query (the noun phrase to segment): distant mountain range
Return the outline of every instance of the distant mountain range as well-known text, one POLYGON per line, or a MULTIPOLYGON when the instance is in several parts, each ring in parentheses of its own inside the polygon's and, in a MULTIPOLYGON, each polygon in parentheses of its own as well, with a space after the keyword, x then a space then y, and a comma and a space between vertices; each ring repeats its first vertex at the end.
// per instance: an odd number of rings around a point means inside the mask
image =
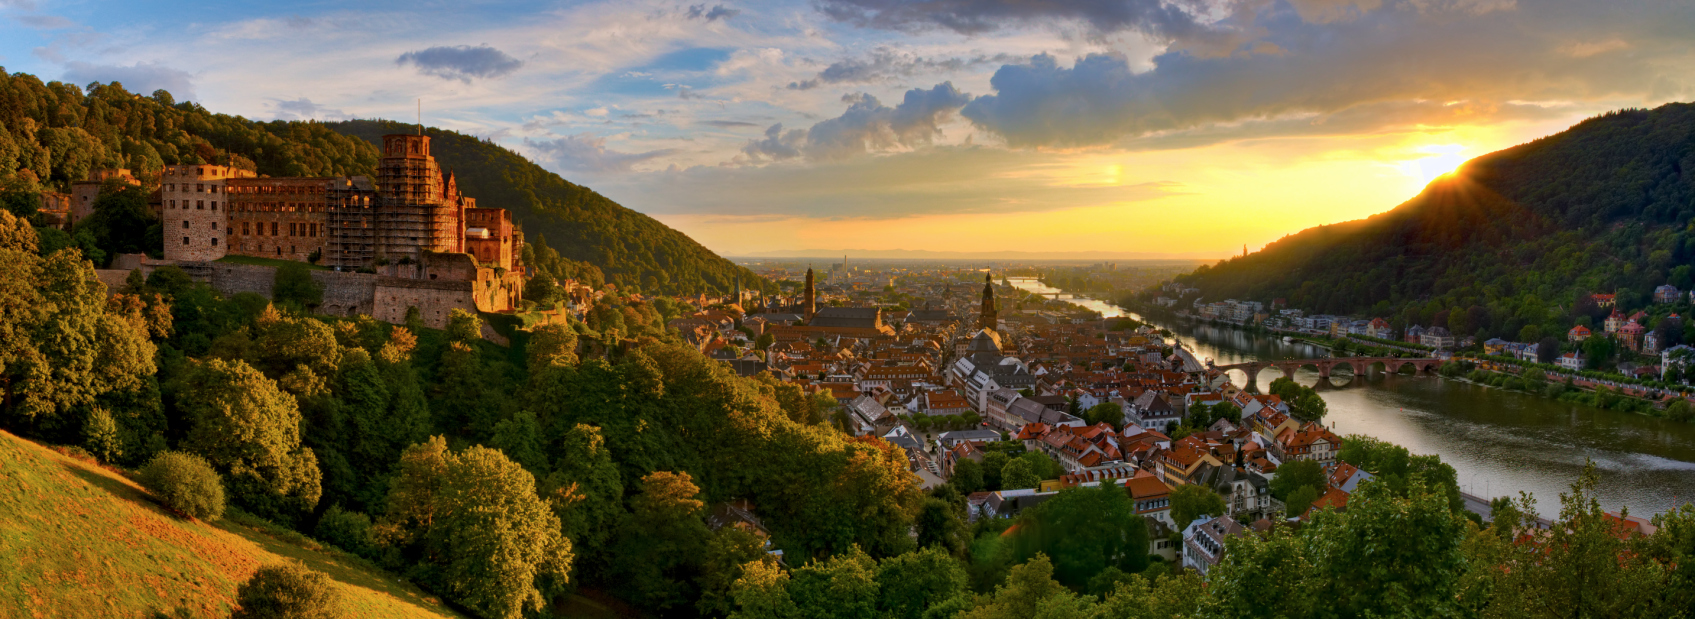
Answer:
POLYGON ((1178 280, 1200 288, 1205 299, 1287 300, 1292 308, 1335 313, 1401 313, 1408 322, 1466 309, 1476 327, 1509 334, 1511 324, 1553 324, 1554 317, 1542 315, 1551 307, 1571 307, 1579 297, 1596 292, 1619 292, 1621 305, 1634 306, 1645 302, 1656 286, 1670 282, 1687 291, 1695 282, 1691 270, 1695 249, 1695 104, 1677 103, 1650 110, 1622 110, 1586 120, 1561 133, 1473 159, 1397 208, 1370 218, 1311 228, 1270 244, 1258 252, 1204 267, 1178 280))
POLYGON ((745 253, 734 256, 740 258, 820 258, 848 256, 850 260, 854 258, 873 259, 994 260, 999 261, 1046 260, 1156 260, 1189 261, 1214 260, 1220 258, 1219 254, 1208 252, 1168 253, 1095 251, 1067 252, 987 251, 964 252, 898 249, 880 250, 850 249, 800 249, 745 253))

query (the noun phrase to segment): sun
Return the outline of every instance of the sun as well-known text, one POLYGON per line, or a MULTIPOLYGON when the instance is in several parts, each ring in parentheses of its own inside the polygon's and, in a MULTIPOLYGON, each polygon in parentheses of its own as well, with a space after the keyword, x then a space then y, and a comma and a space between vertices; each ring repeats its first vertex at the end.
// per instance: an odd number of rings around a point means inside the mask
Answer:
POLYGON ((1469 150, 1466 146, 1458 144, 1440 144, 1418 147, 1416 151, 1430 155, 1410 162, 1413 169, 1423 180, 1427 184, 1454 171, 1468 159, 1464 154, 1469 150))

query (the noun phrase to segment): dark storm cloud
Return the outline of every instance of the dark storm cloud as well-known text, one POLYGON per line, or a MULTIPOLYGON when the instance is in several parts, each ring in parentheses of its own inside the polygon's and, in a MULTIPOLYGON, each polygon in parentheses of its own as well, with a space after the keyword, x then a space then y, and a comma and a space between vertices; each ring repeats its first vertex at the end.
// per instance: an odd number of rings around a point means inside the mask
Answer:
POLYGON ((413 65, 423 74, 469 83, 474 79, 498 78, 510 74, 522 66, 523 62, 493 47, 460 45, 462 46, 439 46, 417 51, 406 52, 396 59, 396 65, 413 65))
POLYGON ((743 153, 754 159, 782 160, 804 155, 811 160, 841 159, 874 151, 929 145, 940 130, 940 124, 971 100, 970 95, 961 92, 948 81, 929 89, 913 89, 906 92, 902 102, 893 108, 884 105, 875 97, 863 93, 843 97, 850 107, 840 116, 819 122, 808 129, 784 130, 780 123, 768 128, 764 139, 752 140, 743 148, 743 153))
POLYGON ((191 77, 188 73, 155 63, 138 63, 132 66, 102 65, 75 61, 67 63, 62 80, 72 84, 83 85, 93 82, 120 82, 128 92, 149 94, 159 89, 168 90, 177 101, 195 100, 196 96, 191 77))

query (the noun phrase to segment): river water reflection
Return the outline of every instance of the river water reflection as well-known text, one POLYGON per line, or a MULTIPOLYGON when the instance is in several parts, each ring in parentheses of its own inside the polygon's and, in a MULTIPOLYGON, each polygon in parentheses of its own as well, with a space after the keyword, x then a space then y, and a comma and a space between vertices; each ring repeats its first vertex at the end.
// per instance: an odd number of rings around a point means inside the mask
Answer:
MULTIPOLYGON (((1304 370, 1295 377, 1301 384, 1316 385, 1331 410, 1326 420, 1338 434, 1364 434, 1404 446, 1416 453, 1434 453, 1456 468, 1462 488, 1479 496, 1516 496, 1521 490, 1535 496, 1542 516, 1557 516, 1559 493, 1566 491, 1588 459, 1597 462, 1602 481, 1600 500, 1609 511, 1625 506, 1638 515, 1662 512, 1695 498, 1695 425, 1566 404, 1530 395, 1433 377, 1375 374, 1354 380, 1343 370, 1323 385, 1314 371, 1304 370)), ((1164 323, 1194 355, 1224 364, 1250 360, 1323 357, 1328 353, 1318 347, 1213 326, 1164 323)), ((1124 315, 1118 308, 1090 299, 1086 304, 1108 316, 1124 315)), ((1014 280, 1014 284, 1032 291, 1053 291, 1033 280, 1014 280)), ((1262 387, 1281 373, 1269 369, 1258 378, 1262 387)))

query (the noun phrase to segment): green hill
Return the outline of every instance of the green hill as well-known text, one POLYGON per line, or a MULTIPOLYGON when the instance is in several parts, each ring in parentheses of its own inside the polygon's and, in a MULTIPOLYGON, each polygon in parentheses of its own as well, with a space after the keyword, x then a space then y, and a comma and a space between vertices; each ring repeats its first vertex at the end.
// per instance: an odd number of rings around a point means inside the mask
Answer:
MULTIPOLYGON (((676 293, 729 292, 739 275, 746 289, 763 287, 774 293, 775 287, 754 273, 723 259, 685 235, 648 216, 622 206, 588 188, 571 183, 503 147, 469 135, 433 128, 425 129, 432 138, 432 153, 446 170, 454 171, 462 193, 476 198, 480 206, 511 209, 532 241, 538 234, 563 257, 595 265, 604 272, 608 282, 639 285, 642 290, 676 293)), ((389 121, 355 120, 325 125, 335 131, 379 144, 382 135, 415 131, 417 126, 389 121)))
POLYGON ((1695 104, 1669 104, 1653 110, 1625 110, 1592 118, 1558 134, 1476 158, 1395 209, 1369 218, 1309 229, 1274 242, 1259 252, 1202 268, 1177 280, 1199 288, 1204 299, 1288 300, 1290 305, 1312 312, 1392 314, 1407 322, 1429 322, 1456 309, 1466 310, 1468 327, 1510 337, 1523 325, 1560 323, 1546 309, 1573 306, 1579 295, 1617 291, 1627 308, 1646 303, 1655 286, 1670 282, 1685 290, 1695 283, 1689 264, 1695 260, 1695 235, 1690 224, 1695 215, 1695 104))
MULTIPOLYGON (((139 176, 157 175, 164 165, 186 163, 228 164, 271 176, 374 175, 380 152, 373 143, 384 133, 414 131, 417 127, 381 121, 318 122, 260 121, 211 112, 192 102, 179 102, 162 89, 149 96, 128 92, 120 83, 90 84, 88 90, 60 82, 45 82, 29 74, 7 74, 0 67, 0 204, 22 215, 35 210, 17 202, 43 190, 65 191, 97 168, 128 168, 139 176)), ((607 281, 653 293, 729 292, 738 276, 746 288, 774 291, 774 284, 712 253, 682 233, 549 172, 502 147, 453 132, 430 129, 441 164, 456 172, 460 188, 485 206, 511 209, 532 240, 542 239, 559 257, 543 250, 538 262, 559 276, 599 279, 580 262, 597 267, 607 281)), ((96 230, 94 242, 109 254, 158 248, 159 231, 149 230, 150 246, 110 241, 96 230)))
POLYGON ((132 481, 95 465, 0 431, 0 566, 0 617, 137 618, 152 610, 185 607, 200 617, 227 616, 238 586, 260 566, 294 559, 331 576, 342 591, 348 617, 458 617, 433 597, 397 577, 365 567, 365 562, 275 527, 246 527, 227 518, 214 524, 188 520, 169 514, 132 481))

